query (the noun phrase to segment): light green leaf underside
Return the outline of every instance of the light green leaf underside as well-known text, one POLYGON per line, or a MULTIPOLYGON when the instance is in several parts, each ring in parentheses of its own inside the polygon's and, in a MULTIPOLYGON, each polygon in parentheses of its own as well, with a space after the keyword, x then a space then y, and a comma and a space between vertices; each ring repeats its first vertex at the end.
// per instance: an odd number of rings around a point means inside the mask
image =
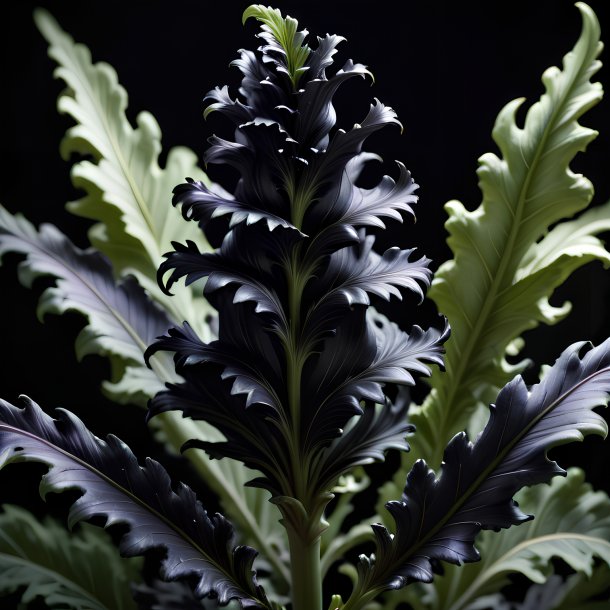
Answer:
POLYGON ((208 181, 203 172, 198 168, 195 154, 188 149, 180 147, 170 150, 165 168, 159 166, 158 159, 161 148, 161 136, 159 126, 151 114, 142 111, 137 117, 137 129, 133 128, 125 115, 127 96, 112 67, 104 63, 93 64, 89 50, 85 46, 75 43, 46 11, 40 9, 35 12, 36 24, 50 45, 49 54, 58 64, 55 75, 65 81, 67 88, 58 98, 58 110, 73 117, 76 124, 68 130, 62 144, 62 154, 66 159, 73 153, 92 156, 94 161, 82 160, 73 166, 72 179, 75 186, 84 190, 87 194, 78 201, 69 204, 69 210, 78 215, 98 221, 90 230, 90 243, 109 257, 117 275, 134 274, 145 289, 179 322, 187 319, 205 341, 210 338, 210 330, 204 319, 212 310, 205 300, 190 289, 179 290, 172 299, 164 295, 157 285, 156 273, 165 253, 171 250, 171 239, 192 240, 203 250, 210 249, 196 223, 187 223, 171 205, 172 189, 188 177, 208 181))
POLYGON ((21 599, 22 603, 28 604, 38 597, 44 598, 49 608, 84 610, 135 610, 136 606, 131 597, 130 582, 139 582, 141 561, 137 559, 122 559, 105 531, 92 526, 84 525, 78 534, 70 533, 59 524, 48 518, 41 523, 29 512, 16 506, 6 505, 0 516, 0 592, 6 594, 25 586, 21 599))
POLYGON ((395 607, 393 602, 418 600, 426 610, 479 610, 488 606, 490 594, 496 594, 508 582, 507 575, 519 572, 535 583, 544 583, 552 572, 551 558, 560 558, 576 571, 589 577, 593 575, 594 561, 597 557, 610 567, 610 498, 601 491, 595 492, 584 480, 584 472, 575 468, 569 470, 566 478, 555 477, 550 485, 539 485, 524 489, 516 498, 523 512, 536 515, 533 520, 519 527, 497 532, 484 531, 477 540, 477 547, 481 555, 481 561, 461 566, 445 565, 445 575, 436 578, 433 584, 404 588, 404 593, 388 597, 387 609, 395 607))
POLYGON ((451 200, 446 206, 449 216, 446 226, 454 259, 443 264, 437 272, 429 295, 452 324, 452 336, 446 347, 446 374, 432 376, 432 391, 422 407, 413 409, 410 417, 418 429, 412 440, 412 458, 424 457, 434 468, 440 464, 443 448, 453 435, 467 426, 469 416, 477 404, 490 402, 498 391, 522 366, 510 366, 504 358, 508 350, 516 351, 518 344, 514 341, 526 330, 543 324, 553 324, 567 315, 570 306, 552 307, 548 300, 554 290, 577 268, 591 260, 599 260, 610 266, 610 256, 595 235, 610 228, 609 206, 590 212, 573 221, 565 222, 586 208, 592 198, 593 188, 589 180, 570 171, 569 163, 598 133, 579 124, 578 119, 602 98, 601 84, 589 82, 602 64, 596 59, 602 48, 597 19, 589 7, 578 3, 583 20, 583 30, 575 48, 564 57, 563 70, 553 67, 544 72, 542 79, 546 92, 528 111, 523 128, 517 125, 515 115, 523 100, 516 100, 506 105, 497 118, 492 135, 502 156, 488 153, 480 157, 478 173, 483 203, 473 211, 469 211, 459 202, 451 200))
POLYGON ((328 519, 329 525, 323 533, 321 543, 321 572, 324 579, 334 562, 344 560, 346 552, 358 545, 372 540, 372 532, 370 524, 379 521, 376 517, 369 518, 366 523, 362 522, 353 525, 345 531, 341 531, 346 518, 354 511, 356 503, 356 496, 370 486, 370 480, 363 467, 359 467, 351 473, 340 477, 338 484, 331 491, 338 499, 328 519))

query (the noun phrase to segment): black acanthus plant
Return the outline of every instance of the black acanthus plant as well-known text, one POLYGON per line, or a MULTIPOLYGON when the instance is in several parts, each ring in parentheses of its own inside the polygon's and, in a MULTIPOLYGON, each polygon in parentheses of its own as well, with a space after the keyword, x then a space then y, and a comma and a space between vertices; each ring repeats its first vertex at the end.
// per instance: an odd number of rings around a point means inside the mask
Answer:
POLYGON ((347 131, 335 128, 334 94, 347 79, 371 76, 366 67, 350 60, 331 76, 326 76, 341 37, 327 34, 313 50, 304 43, 306 32, 297 32, 297 22, 271 9, 253 5, 243 18, 255 17, 263 22, 259 53, 244 50, 234 63, 243 75, 238 99, 231 98, 227 87, 212 89, 206 114, 216 110, 236 125, 233 141, 214 136, 205 157, 206 164, 228 164, 240 173, 233 194, 192 179, 174 189, 174 204, 180 206, 185 219, 197 222, 216 251, 201 253, 194 243, 176 243, 159 270, 159 280, 168 292, 181 277, 188 284, 205 277, 204 295, 218 311, 219 339, 205 344, 187 323, 171 330, 148 350, 149 356, 160 350, 173 351, 177 371, 185 380, 158 394, 150 404, 150 416, 169 410, 181 410, 185 416, 213 423, 227 440, 213 443, 194 440, 186 445, 206 450, 213 458, 234 458, 263 474, 248 483, 267 489, 280 510, 290 543, 294 608, 320 607, 319 542, 325 527, 324 510, 340 477, 358 466, 382 458, 388 448, 407 450, 406 400, 400 407, 392 404, 384 390, 394 385, 413 385, 413 374, 430 375, 429 363, 442 365, 442 345, 449 335, 449 325, 425 330, 416 325, 407 333, 371 307, 370 295, 402 298, 401 288, 421 298, 430 281, 429 258, 415 258, 413 249, 392 248, 379 255, 367 227, 384 227, 384 218, 402 221, 402 213, 412 214, 417 185, 400 162, 398 182, 385 175, 376 187, 366 190, 356 184, 365 164, 380 157, 362 150, 367 137, 388 125, 400 125, 393 110, 376 99, 362 123, 347 131))
MULTIPOLYGON (((363 122, 347 132, 336 128, 333 96, 344 80, 369 74, 364 66, 351 62, 327 77, 340 36, 326 36, 311 50, 295 20, 271 8, 252 6, 243 15, 263 22, 259 52, 243 51, 235 64, 244 74, 237 100, 224 88, 210 91, 208 111, 223 113, 235 126, 233 142, 214 137, 205 161, 232 165, 240 175, 233 193, 191 178, 174 189, 174 201, 186 219, 186 243, 176 242, 159 269, 158 280, 167 294, 181 278, 189 284, 205 278, 204 294, 218 314, 216 339, 202 338, 197 319, 176 326, 176 313, 154 285, 146 284, 146 273, 123 261, 134 277, 115 283, 109 261, 98 253, 79 250, 56 230, 44 225, 38 233, 27 220, 0 209, 0 254, 9 251, 25 254, 23 279, 52 274, 59 282, 43 294, 43 308, 62 311, 76 307, 88 311, 89 323, 80 339, 81 349, 100 349, 120 358, 117 367, 133 385, 128 396, 151 396, 159 380, 173 378, 165 362, 172 352, 179 377, 150 401, 149 417, 176 447, 192 434, 184 446, 233 466, 235 459, 256 472, 248 485, 269 491, 289 541, 289 559, 260 536, 254 538, 263 560, 256 567, 268 579, 261 585, 252 566, 258 552, 247 544, 236 544, 233 524, 221 514, 209 515, 187 485, 173 485, 165 469, 153 459, 141 465, 129 448, 114 436, 98 440, 75 415, 62 410, 55 420, 26 398, 22 409, 0 400, 0 465, 34 460, 50 466, 41 483, 42 495, 74 488, 82 493, 70 508, 69 523, 101 517, 106 525, 121 524, 119 549, 126 558, 161 550, 159 577, 137 587, 135 598, 143 608, 196 607, 236 602, 243 608, 323 610, 322 580, 330 565, 362 541, 376 552, 360 556, 349 599, 331 596, 329 610, 369 610, 378 596, 413 583, 431 583, 442 561, 458 565, 480 559, 473 542, 481 530, 500 530, 532 519, 512 498, 522 487, 545 482, 564 471, 546 455, 549 448, 590 434, 607 434, 607 424, 593 409, 607 402, 610 389, 610 339, 591 350, 581 342, 568 347, 540 383, 528 389, 519 375, 500 389, 485 427, 473 442, 460 432, 447 443, 438 475, 421 459, 412 464, 393 501, 385 503, 395 533, 377 524, 320 554, 321 533, 339 532, 346 507, 339 499, 326 523, 326 507, 357 467, 383 458, 389 448, 407 452, 407 386, 443 363, 443 345, 450 335, 447 322, 426 331, 415 325, 407 332, 371 307, 371 296, 388 300, 409 291, 421 300, 431 278, 428 259, 394 247, 377 254, 369 229, 413 213, 416 185, 400 163, 397 182, 385 175, 376 187, 365 190, 357 182, 365 164, 380 157, 362 150, 367 137, 386 125, 399 125, 394 111, 375 100, 363 122), (212 425, 225 437, 220 442, 190 421, 187 435, 169 410, 212 425), (137 360, 156 335, 146 353, 154 375, 137 360), (202 251, 203 233, 216 250, 202 251)), ((549 257, 528 223, 549 211, 560 186, 586 202, 566 169, 570 154, 592 135, 576 123, 580 114, 600 97, 599 87, 589 81, 598 66, 599 28, 592 11, 582 5, 583 33, 562 71, 551 72, 545 84, 555 93, 532 108, 523 132, 512 131, 507 119, 499 126, 521 137, 515 156, 504 132, 496 133, 509 162, 485 157, 482 186, 490 191, 492 164, 504 189, 523 178, 519 163, 543 177, 526 175, 512 213, 510 191, 502 200, 515 228, 505 231, 500 218, 451 208, 464 235, 490 239, 500 264, 493 284, 505 281, 515 250, 523 249, 537 271, 498 293, 511 295, 511 316, 530 307, 523 294, 548 294, 533 281, 549 257), (517 239, 519 218, 525 218, 529 241, 517 239), (526 249, 525 242, 541 246, 542 254, 526 249), (533 120, 537 138, 526 138, 533 120), (486 230, 466 232, 469 223, 486 230), (561 110, 545 111, 554 102, 561 110)), ((488 328, 504 328, 505 302, 494 303, 495 291, 476 292, 476 265, 458 262, 438 272, 444 287, 471 272, 467 287, 486 301, 482 312, 493 319, 488 328)), ((98 77, 99 91, 108 91, 108 67, 87 71, 83 51, 76 48, 77 63, 64 74, 75 94, 87 78, 98 77)), ((578 257, 594 242, 582 225, 599 223, 596 215, 559 228, 584 243, 565 242, 578 257)), ((47 14, 37 16, 58 57, 71 46, 47 14)), ((99 162, 97 180, 114 183, 118 172, 99 162)), ((609 552, 589 536, 590 561, 609 552)), ((118 236, 114 215, 102 237, 118 236)), ((431 427, 436 420, 419 409, 418 420, 431 427)), ((226 481, 225 498, 243 500, 226 481)), ((138 141, 141 134, 120 123, 121 131, 138 141)), ((149 239, 150 260, 154 260, 158 242, 149 239)), ((199 471, 212 472, 207 459, 199 471)), ((120 92, 113 98, 122 113, 120 92)))

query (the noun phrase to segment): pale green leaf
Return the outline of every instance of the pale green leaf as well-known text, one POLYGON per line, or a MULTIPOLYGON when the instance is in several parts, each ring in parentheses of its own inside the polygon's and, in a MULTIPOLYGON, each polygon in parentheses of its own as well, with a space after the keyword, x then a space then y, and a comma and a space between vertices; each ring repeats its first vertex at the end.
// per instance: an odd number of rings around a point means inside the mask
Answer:
MULTIPOLYGON (((102 383, 102 387, 105 394, 113 401, 119 404, 134 404, 145 407, 152 396, 165 389, 165 384, 158 374, 142 364, 136 365, 125 365, 118 377, 118 381, 111 381, 107 380, 102 383)), ((116 372, 123 363, 116 362, 114 369, 116 372)), ((171 370, 171 364, 166 360, 166 369, 171 370)))
POLYGON ((480 598, 472 608, 500 610, 608 610, 610 599, 610 568, 604 563, 595 568, 591 576, 581 573, 572 574, 565 579, 556 574, 552 574, 544 583, 531 585, 528 589, 522 602, 507 599, 502 593, 489 594, 480 598))
POLYGON ((140 580, 140 559, 122 559, 105 531, 85 524, 78 534, 70 533, 54 520, 47 518, 41 523, 29 512, 16 506, 6 505, 0 516, 0 593, 7 594, 24 587, 21 600, 25 605, 40 597, 44 598, 49 608, 84 610, 135 610, 136 606, 131 597, 130 583, 140 580))
POLYGON ((366 523, 361 522, 354 525, 344 532, 341 531, 344 521, 355 510, 355 496, 369 487, 371 481, 363 468, 359 467, 353 472, 340 478, 337 485, 331 491, 338 499, 328 518, 328 526, 323 533, 321 543, 321 572, 324 578, 335 561, 343 560, 347 551, 364 542, 372 541, 372 531, 369 523, 378 521, 377 517, 368 518, 366 523))
POLYGON ((104 63, 93 64, 89 50, 85 46, 75 43, 46 11, 39 9, 34 13, 37 26, 50 44, 49 55, 59 64, 54 74, 65 82, 68 88, 59 96, 58 107, 60 112, 70 115, 77 123, 67 131, 61 151, 66 159, 73 153, 92 156, 94 161, 82 160, 72 168, 73 185, 86 191, 86 196, 68 207, 73 213, 98 221, 90 231, 90 242, 109 257, 117 275, 134 274, 145 289, 175 319, 181 321, 187 319, 204 339, 210 339, 210 330, 204 318, 213 311, 204 299, 189 289, 180 290, 175 297, 166 297, 157 285, 156 273, 165 253, 171 250, 171 241, 178 237, 194 241, 201 250, 210 249, 196 223, 187 223, 171 205, 172 190, 188 176, 207 182, 207 178, 197 166, 195 153, 180 146, 169 151, 166 166, 162 169, 157 161, 162 147, 159 125, 151 114, 142 111, 136 118, 137 128, 133 128, 125 115, 127 96, 112 67, 104 63))
POLYGON ((568 223, 560 224, 587 208, 594 190, 587 179, 572 172, 569 166, 572 160, 598 134, 578 123, 580 117, 602 98, 602 86, 590 80, 601 65, 597 58, 602 46, 599 40, 599 23, 590 8, 578 3, 583 20, 582 33, 574 49, 564 57, 563 70, 553 67, 543 73, 544 95, 528 110, 523 127, 517 126, 516 113, 524 100, 512 101, 499 113, 492 136, 500 151, 500 157, 490 152, 481 157, 478 172, 483 203, 471 212, 458 202, 453 200, 446 205, 449 216, 446 226, 454 258, 440 266, 429 294, 452 324, 452 336, 446 345, 446 373, 432 377, 432 391, 423 406, 412 410, 411 418, 418 430, 412 441, 413 457, 423 457, 434 466, 440 463, 443 448, 453 435, 467 426, 469 416, 478 403, 486 403, 522 366, 510 366, 504 358, 508 351, 515 352, 519 345, 515 341, 524 331, 540 324, 553 324, 568 313, 570 307, 553 308, 548 301, 554 290, 577 268, 589 261, 600 260, 608 266, 610 257, 595 235, 610 228, 607 206, 568 223), (549 233, 549 227, 561 223, 549 233))
MULTIPOLYGON (((446 565, 444 576, 436 578, 433 584, 420 586, 412 591, 407 587, 397 600, 408 601, 413 597, 423 600, 428 610, 475 610, 488 607, 490 594, 495 594, 505 585, 509 574, 519 572, 535 583, 544 583, 552 572, 551 558, 560 558, 574 570, 588 576, 593 574, 595 558, 599 558, 610 567, 610 498, 602 491, 595 492, 584 480, 584 472, 575 468, 569 470, 566 478, 555 478, 550 485, 540 485, 524 489, 517 497, 520 507, 526 513, 535 514, 535 519, 519 527, 496 532, 484 531, 476 541, 482 561, 461 566, 446 565)), ((393 600, 393 596, 388 595, 388 600, 393 600)))

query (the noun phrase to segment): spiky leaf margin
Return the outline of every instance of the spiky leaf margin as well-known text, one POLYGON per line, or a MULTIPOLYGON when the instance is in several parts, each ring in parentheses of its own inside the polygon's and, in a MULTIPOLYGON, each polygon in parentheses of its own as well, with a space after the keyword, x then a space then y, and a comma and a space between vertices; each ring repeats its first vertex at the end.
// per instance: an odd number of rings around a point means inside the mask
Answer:
POLYGON ((574 221, 558 225, 547 235, 548 227, 583 210, 591 200, 593 188, 589 180, 570 171, 569 163, 598 133, 579 124, 578 119, 602 98, 601 84, 590 80, 601 65, 597 59, 602 47, 598 22, 592 10, 582 3, 577 3, 583 22, 582 33, 573 50, 564 57, 563 70, 549 68, 542 77, 546 92, 528 111, 523 128, 517 127, 515 115, 523 100, 511 101, 499 114, 492 135, 501 152, 501 157, 489 153, 481 157, 478 171, 483 198, 482 204, 470 213, 457 201, 447 203, 449 242, 455 258, 443 264, 436 273, 430 296, 456 329, 447 348, 446 374, 433 376, 431 393, 423 406, 412 410, 411 419, 419 431, 413 439, 413 457, 423 457, 436 467, 440 462, 442 448, 453 434, 467 426, 470 413, 480 403, 488 403, 494 395, 521 367, 509 366, 504 359, 507 348, 524 331, 543 323, 554 324, 568 313, 569 307, 552 307, 548 300, 554 290, 577 268, 591 260, 600 260, 606 265, 610 265, 610 256, 595 235, 610 228, 608 207, 602 213, 593 211, 574 221))
POLYGON ((56 278, 55 285, 46 289, 40 297, 38 308, 39 319, 49 313, 62 314, 68 311, 77 311, 87 317, 88 323, 76 339, 76 351, 78 359, 93 353, 108 357, 112 366, 112 383, 105 382, 105 388, 112 397, 120 402, 131 401, 145 405, 150 396, 162 389, 163 384, 156 375, 144 365, 143 353, 148 345, 171 324, 170 317, 150 300, 134 278, 129 277, 116 284, 109 261, 97 251, 79 249, 53 225, 43 224, 38 230, 20 214, 12 215, 0 206, 0 260, 6 252, 15 252, 27 256, 19 265, 19 279, 28 288, 38 276, 51 276, 56 278))
POLYGON ((239 601, 242 608, 271 608, 252 570, 252 563, 257 553, 249 546, 233 546, 234 532, 231 523, 218 513, 210 517, 189 487, 183 484, 173 486, 168 474, 160 464, 149 458, 142 467, 128 446, 110 434, 105 442, 91 434, 80 420, 70 412, 59 409, 59 419, 55 420, 44 413, 36 403, 23 396, 24 409, 0 400, 0 468, 15 462, 31 461, 42 462, 50 467, 42 479, 40 489, 43 498, 50 492, 59 492, 69 489, 79 489, 83 494, 71 505, 68 521, 70 527, 83 520, 99 517, 105 518, 105 527, 120 523, 128 526, 128 531, 121 537, 119 549, 124 557, 139 556, 152 549, 163 549, 165 554, 160 567, 160 575, 167 580, 194 578, 196 597, 217 596, 220 604, 225 604, 234 599, 239 601))
MULTIPOLYGON (((87 317, 88 325, 82 330, 76 345, 78 357, 93 353, 109 357, 113 368, 113 382, 104 381, 104 389, 114 401, 145 405, 166 383, 177 380, 169 356, 159 354, 151 371, 144 363, 144 352, 149 344, 166 330, 171 322, 164 312, 151 302, 132 277, 116 283, 109 263, 100 253, 89 250, 83 251, 76 247, 52 225, 42 225, 38 231, 29 221, 18 214, 13 216, 0 206, 0 259, 8 251, 27 255, 19 267, 19 278, 28 288, 36 277, 46 275, 57 278, 56 284, 42 293, 38 309, 39 316, 75 310, 87 317)), ((185 454, 205 481, 219 497, 225 511, 236 524, 245 540, 261 549, 264 557, 273 567, 272 572, 283 587, 288 580, 288 572, 283 557, 286 544, 283 530, 277 521, 276 509, 266 501, 265 491, 243 487, 244 483, 258 474, 244 469, 242 465, 229 460, 212 462, 197 452, 192 451, 185 454)), ((193 438, 208 442, 223 440, 215 430, 169 415, 155 422, 161 440, 178 452, 186 441, 193 438)))
MULTIPOLYGON (((515 497, 523 512, 534 514, 536 519, 521 526, 496 533, 482 532, 476 544, 481 554, 481 561, 459 567, 451 565, 445 566, 444 574, 436 578, 435 582, 411 593, 411 587, 405 588, 403 596, 397 595, 396 600, 408 601, 414 593, 429 610, 473 610, 481 606, 481 600, 490 593, 497 593, 508 581, 507 576, 512 573, 521 573, 534 583, 543 584, 553 569, 551 558, 560 558, 574 570, 588 577, 592 576, 596 558, 600 558, 610 568, 610 498, 602 491, 595 492, 584 480, 584 472, 572 467, 565 478, 555 478, 549 486, 539 485, 523 490, 515 497)), ((394 596, 390 593, 387 597, 389 603, 394 603, 394 596)))
POLYGON ((384 590, 398 589, 413 581, 432 582, 435 562, 442 561, 457 564, 479 560, 479 554, 474 545, 474 539, 481 530, 507 528, 531 519, 520 510, 512 497, 523 486, 549 481, 553 476, 566 473, 558 465, 547 458, 546 452, 554 446, 583 438, 584 434, 607 435, 608 427, 604 419, 592 409, 607 404, 610 391, 610 338, 602 344, 580 355, 585 343, 577 343, 566 349, 541 382, 528 391, 521 377, 517 376, 500 391, 488 423, 473 445, 464 432, 456 435, 446 447, 439 476, 419 459, 410 471, 401 501, 388 502, 386 506, 396 524, 396 532, 393 536, 383 525, 374 525, 377 548, 374 559, 362 556, 359 566, 360 578, 353 595, 345 606, 345 610, 357 610, 384 590))
POLYGON ((34 15, 37 26, 49 44, 49 56, 59 64, 54 75, 66 83, 67 87, 58 99, 58 111, 72 117, 77 123, 68 130, 61 146, 62 155, 68 160, 73 153, 94 158, 80 161, 72 167, 72 180, 75 187, 86 192, 85 197, 68 205, 68 209, 75 214, 98 221, 89 231, 89 239, 95 247, 109 257, 117 275, 134 274, 154 299, 177 320, 189 319, 201 335, 211 336, 204 317, 212 312, 205 300, 184 289, 176 299, 168 299, 156 284, 156 271, 173 239, 178 235, 194 240, 202 250, 209 247, 195 226, 185 226, 178 213, 169 206, 172 188, 188 175, 207 182, 206 177, 198 167, 196 155, 187 148, 177 147, 169 151, 165 168, 160 168, 158 160, 161 149, 161 134, 157 122, 149 112, 140 112, 136 118, 137 128, 133 128, 126 116, 127 95, 112 67, 102 62, 93 65, 88 47, 76 43, 44 9, 38 9, 34 15))

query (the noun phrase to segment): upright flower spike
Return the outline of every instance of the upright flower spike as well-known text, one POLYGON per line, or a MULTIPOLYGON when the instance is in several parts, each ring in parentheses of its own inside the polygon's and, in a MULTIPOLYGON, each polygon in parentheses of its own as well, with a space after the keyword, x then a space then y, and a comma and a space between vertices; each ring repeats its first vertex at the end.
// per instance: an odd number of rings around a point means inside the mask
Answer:
MULTIPOLYGON (((407 450, 406 401, 393 405, 384 392, 384 385, 413 385, 415 374, 430 375, 429 363, 442 366, 442 346, 450 330, 412 328, 408 333, 371 308, 371 295, 387 300, 409 291, 421 300, 431 278, 428 259, 395 247, 378 254, 366 227, 384 227, 384 219, 401 220, 403 212, 412 216, 417 186, 401 163, 397 181, 386 175, 370 190, 357 185, 364 164, 380 157, 362 150, 367 137, 387 125, 400 125, 393 110, 375 99, 363 121, 347 131, 335 128, 334 94, 347 79, 371 76, 366 67, 348 60, 340 70, 326 76, 341 37, 330 35, 318 39, 317 48, 308 48, 294 18, 283 18, 279 11, 257 5, 245 10, 244 20, 252 16, 263 22, 259 52, 243 50, 234 64, 243 74, 239 96, 234 100, 226 87, 213 89, 205 98, 211 102, 206 111, 223 113, 235 126, 233 140, 212 136, 205 162, 234 166, 240 177, 232 193, 189 179, 174 189, 174 205, 180 205, 184 218, 197 222, 217 251, 201 253, 193 242, 176 243, 159 270, 159 282, 167 291, 183 276, 188 284, 207 277, 203 293, 218 311, 219 338, 205 344, 187 323, 174 329, 149 348, 149 355, 159 350, 174 351, 176 368, 185 381, 170 387, 151 402, 150 416, 169 410, 182 410, 185 416, 208 421, 222 432, 227 441, 215 444, 194 439, 187 446, 204 449, 213 457, 239 459, 262 475, 249 483, 269 490, 282 513, 291 546, 293 574, 320 576, 312 562, 319 561, 319 537, 325 526, 323 512, 339 477, 359 465, 381 459, 388 448, 407 450)), ((319 584, 307 580, 292 578, 295 609, 318 607, 319 584)))

